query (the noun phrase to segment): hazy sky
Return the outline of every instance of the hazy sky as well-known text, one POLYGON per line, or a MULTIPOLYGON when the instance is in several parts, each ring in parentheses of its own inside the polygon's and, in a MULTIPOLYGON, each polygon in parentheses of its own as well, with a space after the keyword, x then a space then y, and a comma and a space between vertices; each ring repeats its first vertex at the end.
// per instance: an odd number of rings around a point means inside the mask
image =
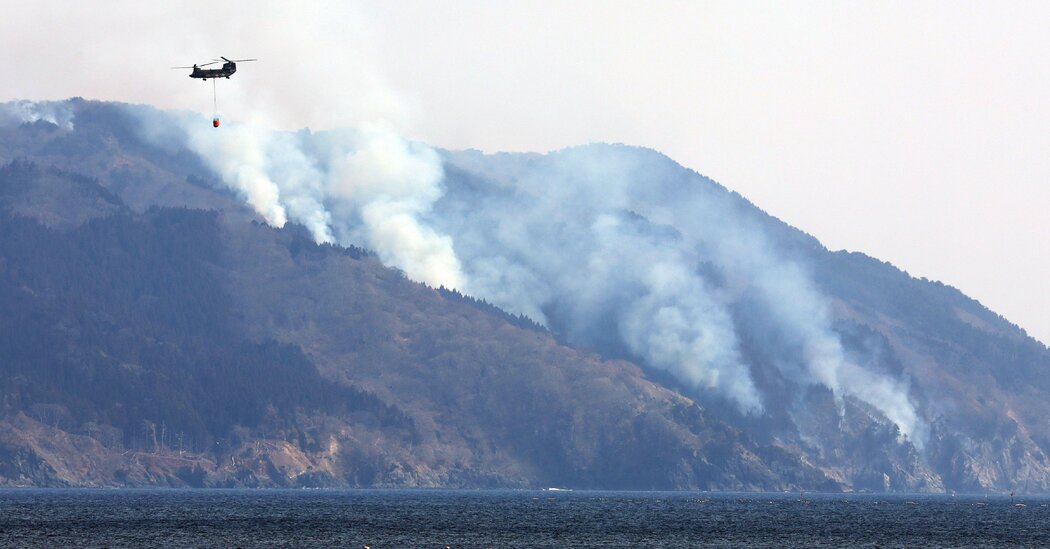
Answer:
POLYGON ((216 56, 261 58, 219 85, 219 111, 228 119, 253 120, 287 128, 381 124, 440 147, 541 152, 591 141, 621 142, 653 148, 743 194, 765 210, 821 239, 830 248, 863 251, 917 275, 950 283, 1050 343, 1050 2, 538 2, 497 2, 246 3, 180 2, 158 7, 149 2, 1 2, 0 42, 6 63, 0 100, 84 97, 211 111, 211 87, 168 67, 206 61, 216 56))

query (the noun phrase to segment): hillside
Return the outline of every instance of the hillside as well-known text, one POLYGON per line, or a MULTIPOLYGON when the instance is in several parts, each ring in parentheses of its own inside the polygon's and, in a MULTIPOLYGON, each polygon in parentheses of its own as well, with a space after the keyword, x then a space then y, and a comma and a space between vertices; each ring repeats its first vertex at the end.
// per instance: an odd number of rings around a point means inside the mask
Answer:
POLYGON ((0 328, 4 420, 0 425, 0 475, 6 485, 170 486, 616 486, 643 489, 680 487, 790 488, 796 476, 811 484, 820 474, 771 449, 760 448, 731 427, 708 419, 694 402, 645 380, 636 365, 602 360, 557 344, 549 334, 460 294, 438 291, 412 282, 361 250, 316 245, 297 226, 279 230, 202 210, 159 208, 136 214, 92 179, 19 161, 0 168, 0 194, 5 211, 0 221, 0 302, 7 313, 0 328), (63 209, 82 201, 82 224, 46 224, 59 215, 44 197, 64 187, 63 209))
POLYGON ((176 486, 418 486, 793 490, 1044 491, 1050 488, 1048 408, 1050 351, 1017 327, 957 291, 857 253, 833 252, 721 186, 651 150, 594 144, 543 155, 435 151, 374 136, 333 132, 259 136, 228 130, 233 142, 193 133, 178 116, 141 107, 76 100, 36 106, 51 113, 32 122, 0 117, 0 333, 0 482, 7 485, 176 486), (249 138, 261 144, 266 164, 229 147, 249 138), (365 153, 379 150, 402 171, 376 170, 365 153), (260 180, 280 196, 260 192, 260 180))

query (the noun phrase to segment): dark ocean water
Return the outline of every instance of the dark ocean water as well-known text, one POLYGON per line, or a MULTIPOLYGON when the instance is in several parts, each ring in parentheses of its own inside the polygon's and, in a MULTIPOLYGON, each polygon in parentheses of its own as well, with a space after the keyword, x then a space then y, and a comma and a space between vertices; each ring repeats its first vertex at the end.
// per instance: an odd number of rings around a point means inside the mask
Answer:
POLYGON ((372 547, 758 547, 1050 547, 1050 498, 844 495, 757 494, 483 491, 402 491, 380 490, 329 491, 0 490, 0 545, 7 547, 372 547))

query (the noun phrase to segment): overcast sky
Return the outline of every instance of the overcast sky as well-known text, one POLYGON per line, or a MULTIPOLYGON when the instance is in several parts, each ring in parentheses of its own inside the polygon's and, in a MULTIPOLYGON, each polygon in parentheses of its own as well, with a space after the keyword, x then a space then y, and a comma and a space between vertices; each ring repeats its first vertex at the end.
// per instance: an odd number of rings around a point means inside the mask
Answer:
POLYGON ((888 261, 910 273, 954 285, 1047 343, 1050 337, 1050 2, 583 2, 505 2, 237 3, 65 2, 0 2, 0 41, 5 73, 0 100, 84 97, 211 112, 211 87, 168 67, 206 61, 217 56, 261 58, 242 66, 234 80, 219 82, 219 111, 227 118, 262 122, 289 129, 382 124, 439 147, 543 152, 592 141, 620 142, 653 148, 743 194, 766 211, 815 236, 832 249, 858 250, 888 261))

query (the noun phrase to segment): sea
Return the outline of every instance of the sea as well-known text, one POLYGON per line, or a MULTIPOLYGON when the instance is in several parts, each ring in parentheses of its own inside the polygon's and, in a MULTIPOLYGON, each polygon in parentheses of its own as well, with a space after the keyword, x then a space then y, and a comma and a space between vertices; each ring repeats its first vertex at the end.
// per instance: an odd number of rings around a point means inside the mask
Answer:
POLYGON ((0 547, 239 547, 448 548, 573 547, 881 547, 935 548, 940 547, 1050 547, 1050 498, 1038 497, 849 494, 556 491, 365 490, 168 490, 0 489, 0 547))

